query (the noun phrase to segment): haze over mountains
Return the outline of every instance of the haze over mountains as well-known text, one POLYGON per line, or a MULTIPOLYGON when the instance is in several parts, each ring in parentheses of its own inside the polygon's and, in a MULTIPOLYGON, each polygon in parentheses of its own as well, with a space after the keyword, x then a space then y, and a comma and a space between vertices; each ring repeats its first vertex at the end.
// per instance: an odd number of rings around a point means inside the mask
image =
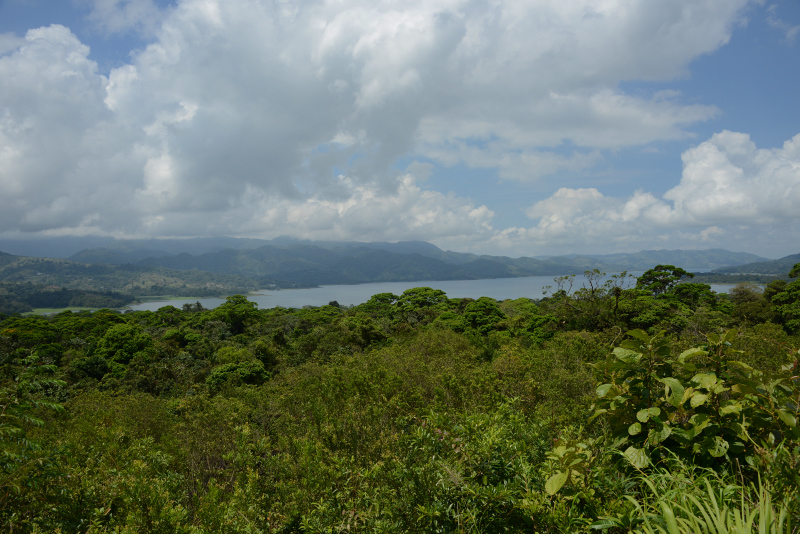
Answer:
POLYGON ((427 242, 316 242, 285 238, 269 240, 224 238, 148 240, 124 240, 72 238, 47 242, 0 242, 1 246, 18 254, 0 253, 0 311, 7 313, 30 311, 34 308, 89 305, 117 307, 138 298, 152 296, 210 297, 252 292, 260 289, 313 287, 321 285, 352 284, 375 282, 420 282, 439 280, 467 280, 579 274, 596 268, 604 272, 644 271, 660 264, 672 264, 691 271, 705 271, 694 280, 706 283, 770 282, 775 276, 784 277, 793 264, 800 260, 800 254, 772 260, 749 254, 718 249, 702 250, 653 250, 627 254, 512 258, 445 251, 427 242), (52 257, 61 254, 61 258, 27 256, 19 252, 37 252, 45 257, 49 243, 52 257), (75 249, 85 244, 105 246, 75 249))
MULTIPOLYGON (((325 284, 349 284, 373 282, 476 279, 577 274, 595 268, 608 272, 647 270, 658 264, 674 264, 689 270, 708 270, 769 260, 752 254, 733 252, 720 249, 687 251, 681 250, 642 251, 637 253, 584 256, 578 255, 536 258, 530 257, 513 258, 446 251, 424 241, 388 242, 371 242, 307 241, 281 237, 272 240, 212 238, 149 240, 73 239, 58 242, 58 247, 50 248, 66 258, 59 263, 66 270, 69 263, 117 266, 114 273, 159 270, 172 276, 183 271, 198 271, 238 277, 240 287, 244 278, 265 286, 290 287, 306 287, 325 284), (102 245, 73 250, 83 244, 102 245)), ((49 242, 0 242, 0 246, 17 253, 22 251, 43 253, 49 242)))

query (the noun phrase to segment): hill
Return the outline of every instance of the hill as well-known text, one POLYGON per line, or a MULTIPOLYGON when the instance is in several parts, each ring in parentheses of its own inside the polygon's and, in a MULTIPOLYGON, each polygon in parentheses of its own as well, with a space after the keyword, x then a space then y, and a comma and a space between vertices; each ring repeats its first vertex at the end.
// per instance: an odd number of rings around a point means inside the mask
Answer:
POLYGON ((204 296, 220 296, 251 291, 262 288, 269 282, 232 275, 218 274, 193 270, 177 271, 163 268, 132 265, 92 264, 59 259, 25 257, 0 252, 0 282, 11 282, 21 284, 31 284, 38 287, 99 292, 118 292, 127 296, 166 295, 199 297, 204 296))
POLYGON ((671 264, 691 271, 698 270, 708 270, 759 262, 769 261, 768 259, 752 254, 741 252, 733 252, 722 249, 707 249, 705 250, 649 250, 632 253, 586 256, 589 258, 620 266, 625 270, 636 271, 649 269, 658 264, 671 264))
POLYGON ((713 272, 728 274, 756 274, 765 275, 786 276, 795 264, 800 263, 800 254, 794 254, 779 259, 768 261, 761 261, 735 266, 731 266, 717 269, 713 272))

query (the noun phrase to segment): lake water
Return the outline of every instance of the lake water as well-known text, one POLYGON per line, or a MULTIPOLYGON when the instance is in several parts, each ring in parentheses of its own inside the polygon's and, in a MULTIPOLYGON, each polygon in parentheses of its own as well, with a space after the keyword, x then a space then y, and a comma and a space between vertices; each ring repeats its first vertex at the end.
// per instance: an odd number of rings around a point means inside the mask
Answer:
MULTIPOLYGON (((530 277, 472 280, 397 282, 370 283, 355 285, 332 285, 315 288, 284 290, 266 290, 248 296, 248 300, 257 303, 260 309, 277 307, 298 308, 305 306, 321 306, 336 300, 341 306, 357 305, 368 301, 371 296, 381 293, 392 293, 399 296, 408 289, 419 287, 430 287, 444 291, 451 298, 477 298, 485 296, 500 300, 522 298, 541 299, 546 286, 556 287, 553 276, 534 276, 530 277)), ((186 303, 200 302, 205 308, 211 309, 225 302, 225 298, 188 298, 162 301, 152 301, 130 306, 130 309, 154 311, 165 306, 181 307, 186 303)), ((712 285, 713 290, 719 292, 727 292, 730 286, 722 285, 712 285)), ((583 277, 576 277, 573 289, 579 289, 583 283, 583 277)), ((639 272, 629 274, 639 275, 639 272)))

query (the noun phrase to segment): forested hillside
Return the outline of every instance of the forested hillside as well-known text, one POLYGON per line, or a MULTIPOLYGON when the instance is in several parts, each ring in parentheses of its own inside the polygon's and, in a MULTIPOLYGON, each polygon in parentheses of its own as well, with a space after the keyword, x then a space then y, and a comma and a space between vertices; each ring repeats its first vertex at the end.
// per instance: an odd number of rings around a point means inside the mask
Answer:
POLYGON ((800 524, 800 412, 800 280, 773 283, 763 291, 741 284, 728 295, 715 294, 705 284, 678 283, 687 272, 661 264, 637 279, 619 275, 604 283, 599 270, 556 279, 554 291, 542 300, 449 299, 442 291, 421 287, 397 295, 381 293, 360 306, 260 310, 243 296, 234 296, 212 311, 195 304, 149 312, 66 312, 50 317, 0 316, 0 525, 8 532, 274 533, 281 532, 751 532, 744 527, 762 524, 761 532, 794 532, 800 524), (719 531, 701 526, 714 521, 719 531))
POLYGON ((101 307, 121 307, 128 304, 137 297, 152 295, 165 295, 199 297, 206 296, 223 296, 238 292, 243 293, 263 288, 270 282, 234 275, 213 273, 194 270, 176 271, 159 267, 147 267, 131 265, 90 264, 57 259, 25 257, 0 253, 0 312, 30 311, 12 308, 5 304, 12 300, 29 308, 78 306, 101 307), (69 290, 73 296, 68 302, 62 297, 66 294, 56 294, 54 290, 69 290), (103 296, 112 298, 103 300, 103 296))

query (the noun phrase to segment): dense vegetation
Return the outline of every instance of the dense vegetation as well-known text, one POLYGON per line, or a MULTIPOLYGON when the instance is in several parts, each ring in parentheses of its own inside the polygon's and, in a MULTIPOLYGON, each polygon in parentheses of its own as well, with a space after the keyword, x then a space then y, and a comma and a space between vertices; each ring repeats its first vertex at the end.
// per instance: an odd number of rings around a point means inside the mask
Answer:
POLYGON ((36 308, 120 308, 134 301, 134 296, 110 291, 99 291, 71 290, 64 287, 46 286, 40 284, 4 282, 0 282, 0 313, 20 313, 29 312, 36 308))
POLYGON ((196 297, 228 295, 235 292, 248 292, 265 287, 263 281, 234 275, 212 273, 195 270, 176 271, 159 267, 147 267, 132 265, 89 264, 49 258, 37 258, 17 256, 0 252, 0 282, 3 288, 0 292, 0 312, 11 313, 22 310, 10 307, 12 302, 32 307, 50 307, 55 308, 71 306, 106 307, 121 307, 129 303, 136 297, 155 295, 166 295, 196 297), (73 290, 72 298, 65 305, 62 296, 53 294, 52 288, 73 290), (113 296, 114 300, 101 300, 98 295, 113 296), (3 296, 7 297, 8 302, 4 302, 3 296), (117 303, 120 298, 125 302, 117 303), (93 301, 88 295, 94 295, 93 301), (27 298, 37 294, 33 299, 27 298))
POLYGON ((149 312, 66 312, 47 317, 0 316, 0 524, 9 532, 568 532, 594 529, 618 532, 787 532, 800 523, 800 458, 798 352, 800 345, 800 280, 773 283, 763 291, 743 284, 724 297, 697 283, 678 283, 688 272, 661 264, 637 280, 621 275, 604 282, 599 271, 557 279, 550 295, 542 300, 449 299, 442 291, 418 287, 399 295, 380 293, 358 307, 342 309, 335 302, 319 308, 259 310, 242 295, 211 311, 195 304, 149 312))

